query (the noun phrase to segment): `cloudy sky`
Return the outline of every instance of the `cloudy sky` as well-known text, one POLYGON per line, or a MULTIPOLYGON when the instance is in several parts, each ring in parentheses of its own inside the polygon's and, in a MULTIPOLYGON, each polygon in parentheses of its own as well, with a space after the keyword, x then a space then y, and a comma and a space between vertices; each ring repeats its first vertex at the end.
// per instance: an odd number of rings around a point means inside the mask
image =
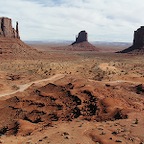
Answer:
POLYGON ((80 30, 87 30, 89 38, 88 36, 89 41, 109 41, 128 42, 132 42, 133 38, 133 31, 140 27, 140 26, 144 25, 144 0, 0 0, 0 17, 10 17, 13 21, 13 27, 16 21, 20 22, 19 23, 20 35, 22 40, 69 40, 73 41, 80 30))

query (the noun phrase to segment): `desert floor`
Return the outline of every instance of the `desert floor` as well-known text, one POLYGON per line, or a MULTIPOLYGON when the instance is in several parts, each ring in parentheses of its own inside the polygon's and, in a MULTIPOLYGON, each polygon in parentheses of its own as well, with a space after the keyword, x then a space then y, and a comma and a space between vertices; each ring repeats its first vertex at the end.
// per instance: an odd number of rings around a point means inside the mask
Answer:
POLYGON ((0 68, 0 143, 5 144, 88 144, 114 144, 118 143, 125 144, 144 144, 144 55, 135 55, 114 53, 114 48, 99 52, 93 51, 68 51, 66 47, 54 48, 52 46, 44 45, 31 45, 39 51, 43 50, 46 54, 44 58, 26 59, 1 59, 0 68), (76 101, 72 104, 73 100, 72 96, 76 96, 82 102, 79 105, 76 101), (54 106, 62 105, 63 109, 54 106), (52 99, 48 102, 48 95, 52 99), (50 117, 50 114, 57 117, 58 118, 50 117), (68 92, 71 97, 67 98, 68 92), (76 113, 73 112, 77 109, 76 113), (34 121, 39 119, 39 121, 34 121))

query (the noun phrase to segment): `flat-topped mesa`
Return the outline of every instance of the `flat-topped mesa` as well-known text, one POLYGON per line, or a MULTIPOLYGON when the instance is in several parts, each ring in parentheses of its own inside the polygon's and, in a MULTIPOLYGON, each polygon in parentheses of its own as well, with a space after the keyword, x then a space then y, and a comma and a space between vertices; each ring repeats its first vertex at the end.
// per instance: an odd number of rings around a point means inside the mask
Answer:
POLYGON ((133 47, 140 48, 138 49, 144 48, 144 26, 141 26, 140 28, 135 31, 134 32, 134 38, 133 43, 133 47))
POLYGON ((12 27, 12 23, 10 18, 2 17, 0 17, 0 37, 15 38, 16 38, 20 39, 18 27, 18 22, 16 22, 16 30, 12 27))
POLYGON ((87 42, 88 40, 88 36, 87 32, 83 30, 84 31, 79 32, 78 37, 77 35, 76 40, 73 44, 72 42, 72 45, 75 44, 83 42, 87 42))
POLYGON ((135 31, 134 30, 134 34, 133 45, 132 46, 117 53, 135 53, 144 54, 144 26, 142 26, 139 28, 135 31))

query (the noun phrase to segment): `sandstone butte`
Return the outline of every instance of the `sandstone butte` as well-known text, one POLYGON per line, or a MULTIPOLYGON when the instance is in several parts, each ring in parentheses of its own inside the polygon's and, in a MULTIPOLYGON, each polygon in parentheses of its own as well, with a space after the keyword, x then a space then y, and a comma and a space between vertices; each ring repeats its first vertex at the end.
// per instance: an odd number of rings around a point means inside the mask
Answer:
POLYGON ((142 26, 135 31, 134 32, 133 45, 130 47, 126 49, 121 51, 120 53, 134 53, 138 54, 136 53, 143 54, 144 54, 144 26, 142 26))
POLYGON ((76 38, 75 43, 74 41, 71 45, 74 47, 76 47, 76 50, 80 48, 87 51, 87 50, 94 51, 92 50, 97 51, 98 51, 98 47, 97 49, 95 46, 88 42, 88 33, 84 30, 80 32, 79 33, 77 37, 76 35, 76 38))
POLYGON ((0 17, 0 37, 15 38, 21 39, 20 38, 19 33, 18 22, 16 22, 16 28, 15 30, 12 26, 12 22, 10 18, 4 17, 0 17))
POLYGON ((84 42, 88 42, 88 36, 87 32, 83 30, 84 31, 79 32, 78 37, 77 35, 76 40, 72 45, 78 43, 84 42))
POLYGON ((29 46, 23 42, 20 38, 19 31, 18 22, 16 22, 16 28, 13 28, 12 25, 12 20, 10 18, 4 17, 0 17, 0 59, 13 59, 22 58, 35 59, 39 56, 40 58, 41 56, 44 57, 43 53, 38 52, 37 50, 29 46))

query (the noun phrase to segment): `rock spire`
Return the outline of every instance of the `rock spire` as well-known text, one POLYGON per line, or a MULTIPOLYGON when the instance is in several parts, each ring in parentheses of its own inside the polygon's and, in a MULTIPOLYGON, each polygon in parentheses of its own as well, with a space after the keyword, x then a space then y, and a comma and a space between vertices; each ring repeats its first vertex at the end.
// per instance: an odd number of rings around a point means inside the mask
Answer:
POLYGON ((16 31, 12 26, 12 22, 10 18, 4 17, 0 17, 0 37, 15 38, 16 38, 20 39, 18 27, 18 21, 16 24, 16 31))

